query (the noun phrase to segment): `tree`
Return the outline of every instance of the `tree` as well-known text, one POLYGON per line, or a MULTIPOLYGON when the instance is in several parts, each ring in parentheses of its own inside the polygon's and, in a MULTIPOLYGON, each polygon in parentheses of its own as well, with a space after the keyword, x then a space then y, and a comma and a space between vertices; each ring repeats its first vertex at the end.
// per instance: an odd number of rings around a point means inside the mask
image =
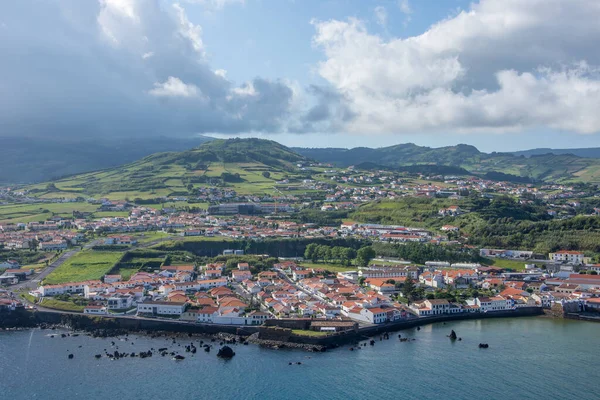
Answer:
POLYGON ((262 171, 262 176, 268 179, 268 177, 269 179, 271 175, 269 171, 264 171, 263 173, 262 171))
POLYGON ((358 281, 359 285, 362 285, 360 286, 364 285, 365 281, 366 278, 362 276, 358 278, 358 281))
POLYGON ((414 296, 415 286, 413 279, 409 276, 407 276, 402 289, 403 296, 409 300, 409 302, 412 300, 414 296))
POLYGON ((314 262, 316 262, 318 257, 317 250, 319 246, 319 245, 315 243, 311 243, 306 246, 306 247, 304 255, 304 258, 310 260, 314 262))
POLYGON ((366 246, 361 248, 357 251, 357 255, 356 259, 358 264, 363 267, 367 267, 369 263, 376 255, 375 250, 370 246, 366 246))
POLYGON ((342 263, 346 265, 350 265, 352 259, 356 258, 356 251, 352 248, 344 248, 341 254, 342 263))
POLYGON ((319 245, 317 248, 316 252, 318 256, 317 258, 322 260, 325 261, 330 260, 332 255, 330 247, 325 245, 319 245))

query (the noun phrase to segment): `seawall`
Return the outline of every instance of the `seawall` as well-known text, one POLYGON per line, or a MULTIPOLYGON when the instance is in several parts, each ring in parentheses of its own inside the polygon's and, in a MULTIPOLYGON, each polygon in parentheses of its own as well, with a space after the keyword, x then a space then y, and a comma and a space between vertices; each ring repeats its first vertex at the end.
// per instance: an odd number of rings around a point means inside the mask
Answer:
MULTIPOLYGON (((221 325, 188 323, 174 321, 121 317, 91 316, 80 314, 22 310, 10 314, 10 319, 0 317, 0 327, 6 328, 21 327, 32 327, 42 325, 58 325, 67 326, 77 330, 94 331, 167 332, 205 334, 209 335, 221 333, 247 336, 260 332, 260 337, 273 341, 319 346, 333 347, 362 340, 374 336, 424 325, 441 322, 498 318, 507 318, 536 316, 544 314, 540 307, 529 307, 515 310, 483 313, 444 315, 411 319, 378 325, 362 327, 355 331, 349 331, 334 333, 323 337, 305 336, 292 333, 290 328, 302 329, 299 325, 305 326, 307 320, 298 320, 298 322, 280 320, 285 327, 270 327, 221 325)), ((268 324, 275 326, 277 321, 268 324)))
POLYGON ((75 330, 98 331, 164 332, 205 334, 209 335, 221 333, 248 336, 259 331, 257 326, 243 326, 198 324, 175 321, 147 319, 129 317, 90 316, 82 314, 41 311, 18 311, 11 314, 11 318, 4 320, 0 317, 0 327, 8 328, 21 327, 32 327, 42 325, 58 325, 67 326, 75 330))
POLYGON ((444 315, 420 318, 406 321, 400 321, 373 326, 362 327, 355 331, 340 332, 323 337, 315 337, 291 334, 287 340, 293 343, 299 343, 324 346, 333 347, 366 339, 370 337, 396 331, 413 328, 434 323, 443 322, 465 320, 474 320, 494 318, 508 318, 538 316, 543 314, 542 308, 538 307, 527 307, 514 310, 483 313, 444 315))

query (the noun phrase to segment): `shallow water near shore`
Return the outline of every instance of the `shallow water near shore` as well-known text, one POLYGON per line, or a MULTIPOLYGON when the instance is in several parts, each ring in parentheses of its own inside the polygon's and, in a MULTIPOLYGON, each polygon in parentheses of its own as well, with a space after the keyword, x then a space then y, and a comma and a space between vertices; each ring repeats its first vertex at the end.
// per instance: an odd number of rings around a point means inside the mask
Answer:
POLYGON ((128 341, 84 336, 60 338, 60 331, 40 330, 0 332, 0 397, 6 399, 61 399, 68 398, 105 399, 192 399, 385 399, 389 398, 418 399, 436 398, 441 399, 600 399, 600 327, 599 323, 539 318, 460 321, 435 324, 392 333, 389 340, 376 340, 375 345, 351 351, 349 345, 323 353, 310 353, 298 350, 274 350, 240 344, 233 346, 237 356, 230 360, 216 358, 219 343, 215 342, 210 353, 203 352, 198 338, 179 337, 175 346, 171 339, 129 335, 128 341), (114 352, 117 345, 119 352, 137 352, 165 347, 186 357, 184 361, 173 361, 170 356, 162 357, 155 352, 153 357, 111 360, 104 356, 105 351, 114 352), (186 353, 184 346, 192 342, 199 348, 197 354, 186 353), (454 329, 461 341, 452 342, 446 336, 454 329), (400 343, 398 335, 417 339, 400 343), (489 349, 479 349, 478 343, 489 343, 489 349), (94 354, 103 354, 102 359, 95 359, 94 354), (59 333, 53 339, 47 335, 59 333))

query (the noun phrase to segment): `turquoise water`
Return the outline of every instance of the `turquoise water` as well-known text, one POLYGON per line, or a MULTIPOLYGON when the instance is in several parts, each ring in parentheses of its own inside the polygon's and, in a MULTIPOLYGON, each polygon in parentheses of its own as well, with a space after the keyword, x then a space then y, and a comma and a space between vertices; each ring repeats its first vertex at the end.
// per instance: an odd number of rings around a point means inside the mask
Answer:
MULTIPOLYGON (((513 399, 600 399, 600 324, 535 318, 522 318, 457 322, 426 326, 417 331, 413 329, 392 334, 389 341, 380 341, 359 351, 349 351, 348 346, 325 353, 310 353, 294 350, 270 350, 252 346, 235 346, 236 355, 230 362, 218 359, 214 350, 210 353, 200 351, 192 357, 187 352, 185 361, 175 362, 168 357, 128 358, 112 361, 104 357, 96 361, 94 354, 112 351, 111 339, 96 339, 87 337, 49 338, 50 331, 0 332, 0 399, 308 399, 513 399), (455 330, 462 341, 450 342, 446 335, 455 330), (411 342, 398 342, 397 334, 417 338, 411 342), (478 349, 479 342, 489 343, 489 349, 478 349), (74 353, 74 360, 66 358, 69 353, 74 353), (300 360, 301 365, 287 365, 300 360)), ((165 338, 154 339, 130 335, 129 342, 116 341, 120 351, 135 352, 162 347, 181 352, 185 351, 165 338)), ((183 338, 177 342, 188 343, 193 339, 183 338)))

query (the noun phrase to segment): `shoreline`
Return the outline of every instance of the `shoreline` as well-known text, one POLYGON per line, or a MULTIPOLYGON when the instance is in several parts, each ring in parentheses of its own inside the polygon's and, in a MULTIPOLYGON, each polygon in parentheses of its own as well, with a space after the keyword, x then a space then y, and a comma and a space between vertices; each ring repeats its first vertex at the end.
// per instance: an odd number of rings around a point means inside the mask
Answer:
MULTIPOLYGON (((512 318, 538 316, 557 318, 544 313, 543 309, 536 307, 482 314, 459 314, 434 316, 358 328, 357 330, 336 333, 321 337, 306 336, 291 333, 291 329, 283 328, 276 326, 244 326, 186 323, 176 321, 102 316, 90 316, 82 314, 24 310, 10 314, 14 317, 8 320, 1 318, 0 329, 37 328, 60 328, 86 332, 98 337, 109 337, 131 333, 155 336, 187 334, 213 337, 229 335, 243 341, 271 348, 298 348, 314 352, 323 351, 389 333, 436 323, 466 320, 477 320, 493 318, 512 318), (261 338, 261 333, 267 333, 268 338, 261 338)), ((566 317, 575 320, 586 320, 580 318, 566 317)))

